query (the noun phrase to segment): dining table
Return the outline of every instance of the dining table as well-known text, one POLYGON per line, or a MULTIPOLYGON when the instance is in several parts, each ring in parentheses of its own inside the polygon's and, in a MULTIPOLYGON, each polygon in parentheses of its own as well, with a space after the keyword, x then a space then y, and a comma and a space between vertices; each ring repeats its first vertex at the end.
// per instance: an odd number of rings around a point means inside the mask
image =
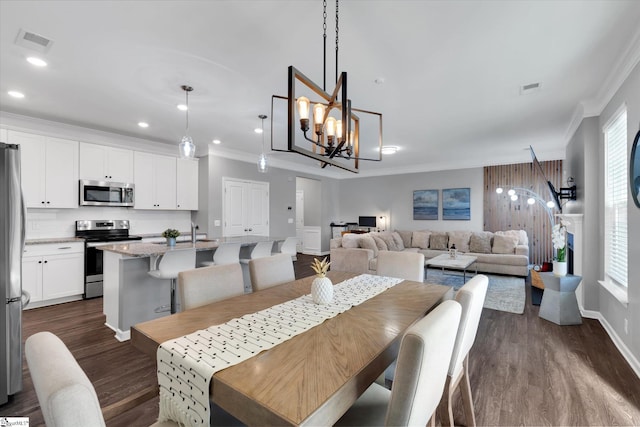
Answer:
MULTIPOLYGON (((452 297, 451 287, 405 280, 383 292, 300 334, 244 361, 215 373, 210 383, 210 397, 213 402, 247 425, 333 425, 397 357, 402 336, 409 327, 423 317, 442 301, 452 297)), ((256 292, 242 295, 157 319, 137 324, 131 328, 131 342, 134 347, 155 360, 158 347, 164 342, 274 306, 310 293, 314 275, 256 292)), ((359 276, 348 272, 330 271, 327 275, 334 284, 359 276)))

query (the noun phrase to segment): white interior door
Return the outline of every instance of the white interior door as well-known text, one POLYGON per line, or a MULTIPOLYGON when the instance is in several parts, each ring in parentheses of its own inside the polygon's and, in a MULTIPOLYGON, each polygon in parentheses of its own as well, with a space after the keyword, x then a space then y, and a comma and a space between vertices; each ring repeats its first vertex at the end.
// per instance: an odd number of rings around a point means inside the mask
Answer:
POLYGON ((264 182, 242 181, 223 178, 223 189, 224 193, 223 200, 223 236, 261 235, 265 236, 269 236, 269 183, 264 182))
POLYGON ((252 182, 248 184, 248 189, 247 193, 249 200, 248 205, 247 218, 248 234, 265 236, 269 236, 269 194, 268 183, 252 182))
POLYGON ((240 236, 245 235, 245 224, 243 215, 246 209, 244 205, 245 197, 244 198, 245 187, 243 182, 238 181, 224 180, 224 195, 223 199, 224 207, 224 217, 223 236, 240 236))
POLYGON ((303 252, 304 223, 304 190, 296 190, 296 226, 297 248, 297 252, 303 252))

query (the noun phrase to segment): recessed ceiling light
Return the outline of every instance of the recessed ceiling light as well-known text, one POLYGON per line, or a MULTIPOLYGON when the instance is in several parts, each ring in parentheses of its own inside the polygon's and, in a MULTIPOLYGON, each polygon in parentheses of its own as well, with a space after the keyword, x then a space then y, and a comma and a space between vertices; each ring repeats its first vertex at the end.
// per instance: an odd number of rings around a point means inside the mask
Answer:
POLYGON ((188 108, 187 105, 183 104, 178 104, 177 107, 180 111, 187 111, 188 108))
POLYGON ((396 146, 383 146, 381 150, 381 153, 386 155, 390 154, 394 154, 398 151, 398 147, 396 146))
POLYGON ((26 60, 31 64, 38 67, 44 67, 48 65, 47 62, 37 57, 27 57, 26 60))
POLYGON ((263 133, 263 130, 260 128, 255 128, 254 131, 255 133, 259 134, 263 133))
POLYGON ((23 98, 26 96, 22 93, 17 91, 15 91, 12 90, 7 92, 8 94, 9 95, 15 98, 23 98))
POLYGON ((217 145, 221 144, 221 140, 217 139, 214 139, 212 142, 217 145))
POLYGON ((138 125, 139 127, 144 128, 148 128, 149 126, 149 124, 145 122, 139 122, 138 125))

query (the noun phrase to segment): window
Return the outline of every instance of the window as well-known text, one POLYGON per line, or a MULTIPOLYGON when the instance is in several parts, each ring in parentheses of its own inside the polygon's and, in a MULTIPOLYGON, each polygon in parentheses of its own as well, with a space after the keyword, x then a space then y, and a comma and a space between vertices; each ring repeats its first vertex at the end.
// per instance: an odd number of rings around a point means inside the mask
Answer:
POLYGON ((627 203, 628 175, 627 152, 627 117, 626 108, 622 108, 604 127, 605 151, 605 280, 626 287, 628 286, 628 248, 627 225, 627 203))

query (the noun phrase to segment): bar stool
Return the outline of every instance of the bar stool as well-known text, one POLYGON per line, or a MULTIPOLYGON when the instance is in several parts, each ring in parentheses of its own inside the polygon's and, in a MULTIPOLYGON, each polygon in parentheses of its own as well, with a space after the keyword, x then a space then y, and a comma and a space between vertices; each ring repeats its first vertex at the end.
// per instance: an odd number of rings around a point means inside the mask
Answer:
POLYGON ((151 270, 147 273, 156 279, 170 279, 171 283, 170 302, 169 306, 164 305, 156 308, 155 311, 157 313, 165 311, 169 308, 172 315, 176 312, 176 300, 175 296, 176 286, 176 279, 181 271, 189 270, 195 268, 196 260, 196 252, 195 248, 190 248, 186 249, 176 249, 168 250, 160 259, 157 269, 151 270))
POLYGON ((283 253, 289 254, 292 258, 293 262, 297 260, 297 240, 299 240, 295 237, 287 237, 283 243, 280 249, 280 252, 283 253))
POLYGON ((249 261, 253 259, 261 258, 271 256, 273 248, 273 241, 267 241, 265 242, 258 242, 251 252, 250 259, 242 258, 241 257, 240 261, 242 268, 244 285, 246 294, 252 292, 252 287, 250 278, 250 274, 248 266, 249 261))
POLYGON ((201 263, 202 266, 223 265, 230 264, 239 263, 239 256, 241 245, 241 243, 223 243, 217 247, 213 255, 213 261, 206 261, 201 263))

